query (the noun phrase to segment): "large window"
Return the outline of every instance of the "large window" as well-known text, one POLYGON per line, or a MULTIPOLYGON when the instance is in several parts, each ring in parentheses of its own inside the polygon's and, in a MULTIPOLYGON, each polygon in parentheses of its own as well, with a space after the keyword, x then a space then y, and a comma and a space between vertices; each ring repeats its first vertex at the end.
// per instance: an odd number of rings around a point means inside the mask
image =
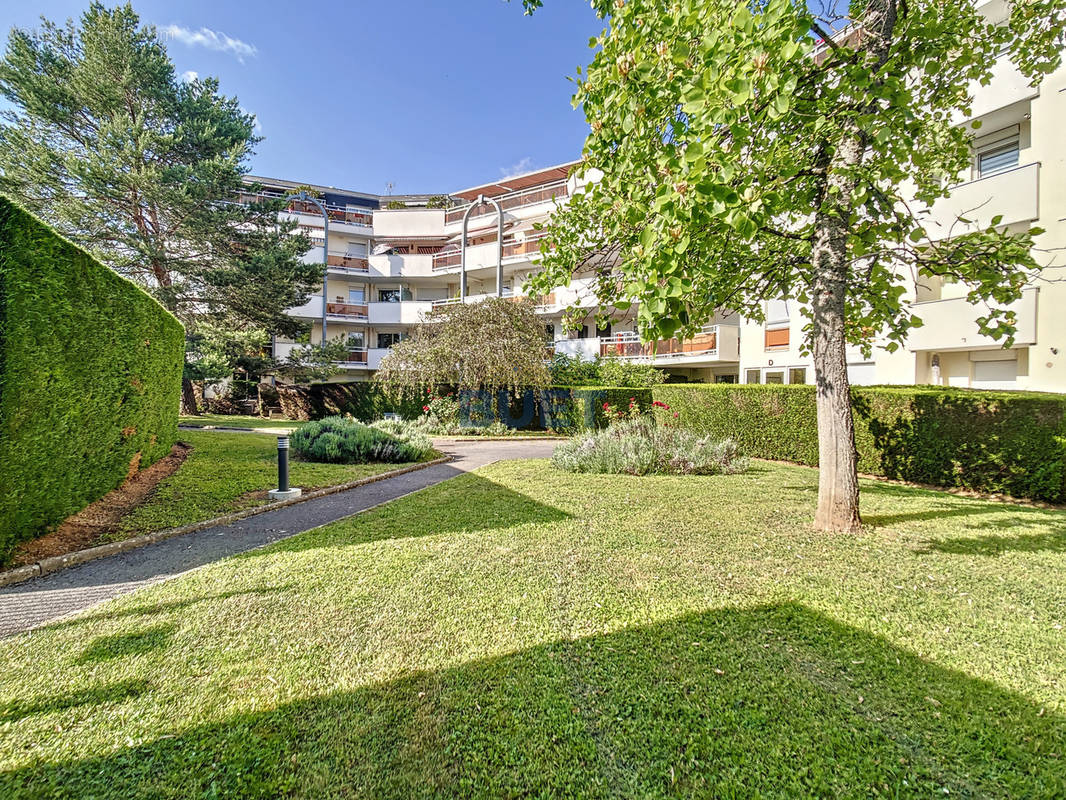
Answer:
POLYGON ((360 331, 361 332, 348 332, 347 345, 349 350, 360 350, 365 348, 365 338, 364 333, 360 331))
POLYGON ((362 289, 349 289, 349 297, 348 302, 351 304, 363 304, 365 301, 365 291, 362 289))
POLYGON ((401 298, 401 293, 400 289, 380 289, 378 292, 378 298, 379 302, 400 302, 401 298))
POLYGON ((761 381, 761 370, 757 369, 750 369, 745 371, 745 383, 750 384, 759 384, 761 381))
POLYGON ((377 335, 377 348, 390 348, 401 340, 403 334, 393 332, 383 333, 379 332, 377 335))

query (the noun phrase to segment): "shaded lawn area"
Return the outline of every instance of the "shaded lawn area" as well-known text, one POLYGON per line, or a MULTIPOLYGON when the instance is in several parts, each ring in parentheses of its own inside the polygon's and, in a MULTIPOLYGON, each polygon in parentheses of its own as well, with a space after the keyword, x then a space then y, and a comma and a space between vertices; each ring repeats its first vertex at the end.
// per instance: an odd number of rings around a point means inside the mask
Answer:
MULTIPOLYGON (((116 540, 157 530, 209 519, 234 511, 269 502, 264 492, 277 486, 277 438, 266 434, 181 431, 179 439, 194 446, 187 459, 177 472, 163 480, 149 500, 124 518, 119 531, 104 539, 116 540)), ((336 485, 398 468, 404 464, 374 464, 350 465, 303 462, 293 459, 290 463, 290 485, 308 489, 336 485)))
POLYGON ((0 796, 9 797, 694 797, 1061 797, 1066 795, 1066 635, 1062 628, 1066 599, 1066 514, 864 481, 863 508, 871 527, 857 536, 812 533, 817 473, 807 468, 759 463, 744 475, 707 477, 572 476, 529 460, 496 464, 363 514, 106 603, 81 617, 0 642, 0 796))
POLYGON ((210 414, 205 414, 179 417, 179 425, 203 427, 207 426, 218 427, 250 428, 282 428, 293 429, 305 425, 306 421, 283 419, 267 419, 259 416, 210 414))

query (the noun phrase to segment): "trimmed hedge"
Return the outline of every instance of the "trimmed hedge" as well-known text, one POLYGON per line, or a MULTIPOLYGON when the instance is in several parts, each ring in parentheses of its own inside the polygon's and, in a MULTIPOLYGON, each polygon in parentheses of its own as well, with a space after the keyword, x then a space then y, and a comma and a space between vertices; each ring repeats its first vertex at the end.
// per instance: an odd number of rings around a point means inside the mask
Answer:
POLYGON ((358 420, 368 422, 382 418, 385 413, 398 413, 404 418, 414 418, 422 413, 422 403, 419 399, 407 398, 397 402, 387 396, 376 384, 369 382, 352 382, 348 383, 318 383, 306 385, 281 385, 276 386, 279 401, 285 416, 291 419, 314 420, 326 417, 349 414, 358 420))
MULTIPOLYGON (((852 387, 859 471, 907 481, 1056 502, 1066 502, 1066 395, 906 386, 902 387, 852 387)), ((735 439, 747 456, 818 465, 815 386, 715 385, 672 384, 652 388, 653 400, 666 403, 680 415, 681 424, 696 431, 735 439)))
POLYGON ((7 560, 16 544, 39 534, 122 483, 126 476, 166 455, 176 440, 184 341, 182 325, 150 296, 97 261, 7 199, 0 196, 0 485, 0 562, 7 560))

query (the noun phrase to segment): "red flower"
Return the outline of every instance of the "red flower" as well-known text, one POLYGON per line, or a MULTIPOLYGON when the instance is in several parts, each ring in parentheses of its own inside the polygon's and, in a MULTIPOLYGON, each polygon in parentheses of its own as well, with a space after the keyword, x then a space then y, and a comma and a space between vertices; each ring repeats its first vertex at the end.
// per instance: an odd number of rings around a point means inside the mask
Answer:
POLYGON ((674 412, 673 416, 675 417, 673 418, 678 418, 679 416, 679 412, 674 412))
POLYGON ((606 410, 609 408, 609 404, 608 402, 604 402, 603 405, 603 409, 606 410))
POLYGON ((429 411, 429 407, 428 405, 424 405, 422 408, 422 409, 424 412, 428 412, 429 411))
POLYGON ((630 403, 634 403, 635 402, 635 398, 633 397, 630 398, 630 403))

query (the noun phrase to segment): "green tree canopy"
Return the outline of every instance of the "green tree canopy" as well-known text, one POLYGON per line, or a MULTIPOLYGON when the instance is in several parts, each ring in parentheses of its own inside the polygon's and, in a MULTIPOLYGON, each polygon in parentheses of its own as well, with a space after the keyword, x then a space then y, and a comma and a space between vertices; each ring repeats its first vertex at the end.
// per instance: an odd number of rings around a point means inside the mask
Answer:
POLYGON ((283 310, 303 303, 320 280, 319 268, 301 261, 310 244, 306 236, 293 234, 293 224, 278 225, 279 202, 237 203, 255 144, 254 119, 240 108, 236 99, 221 95, 216 78, 180 81, 154 26, 143 26, 129 4, 111 10, 94 2, 78 21, 59 25, 43 19, 39 30, 12 29, 0 66, 0 95, 10 103, 0 124, 0 188, 119 272, 149 289, 185 324, 191 343, 187 378, 218 365, 195 368, 197 326, 206 322, 211 326, 199 339, 217 341, 221 328, 234 331, 235 346, 212 351, 242 350, 241 343, 271 331, 295 335, 301 326, 283 310))
MULTIPOLYGON (((909 280, 920 275, 949 276, 969 286, 969 297, 990 307, 980 322, 982 332, 1010 339, 1015 322, 1007 307, 1041 268, 1031 253, 1038 230, 972 229, 952 238, 932 228, 924 209, 944 196, 970 163, 973 125, 958 123, 970 113, 973 86, 990 82, 994 65, 1003 52, 1035 83, 1058 66, 1064 42, 1064 0, 1015 1, 1007 21, 988 20, 970 0, 875 0, 828 4, 819 14, 798 0, 595 0, 610 27, 592 43, 598 49, 573 98, 591 123, 581 169, 599 179, 552 219, 543 272, 532 281, 532 291, 547 291, 579 271, 593 271, 602 303, 624 308, 637 301, 639 329, 648 340, 693 332, 723 306, 759 321, 767 298, 797 298, 808 310, 807 345, 813 353, 818 389, 821 485, 817 525, 850 531, 859 525, 857 477, 845 350, 850 342, 868 350, 875 340, 892 350, 920 320, 901 300, 909 280)), ((527 11, 541 4, 526 0, 527 11)))
POLYGON ((433 389, 442 385, 453 385, 460 389, 518 389, 547 386, 549 378, 545 362, 547 346, 545 325, 537 315, 532 301, 526 298, 489 298, 479 302, 448 304, 435 309, 384 357, 375 378, 383 387, 395 394, 433 389))

